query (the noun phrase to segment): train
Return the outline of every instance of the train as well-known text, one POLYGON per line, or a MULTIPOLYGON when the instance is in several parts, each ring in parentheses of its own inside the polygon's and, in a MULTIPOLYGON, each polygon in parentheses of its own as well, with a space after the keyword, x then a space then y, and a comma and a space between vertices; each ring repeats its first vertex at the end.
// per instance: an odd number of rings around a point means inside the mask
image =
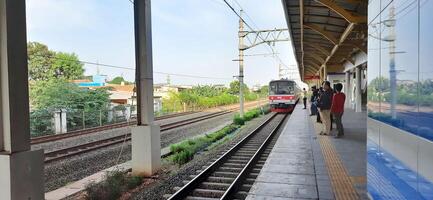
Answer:
POLYGON ((284 113, 288 113, 292 112, 302 95, 302 91, 295 81, 286 79, 279 80, 274 80, 269 83, 269 104, 272 112, 284 113))

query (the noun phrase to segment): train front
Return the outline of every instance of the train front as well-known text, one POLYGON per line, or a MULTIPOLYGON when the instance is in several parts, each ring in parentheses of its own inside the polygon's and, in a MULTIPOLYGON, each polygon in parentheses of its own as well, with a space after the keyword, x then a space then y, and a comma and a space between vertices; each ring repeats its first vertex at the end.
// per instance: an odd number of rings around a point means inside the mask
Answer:
POLYGON ((290 80, 280 80, 276 81, 271 81, 269 85, 269 102, 271 109, 272 112, 276 112, 283 113, 292 112, 299 98, 296 89, 297 87, 295 82, 290 80))

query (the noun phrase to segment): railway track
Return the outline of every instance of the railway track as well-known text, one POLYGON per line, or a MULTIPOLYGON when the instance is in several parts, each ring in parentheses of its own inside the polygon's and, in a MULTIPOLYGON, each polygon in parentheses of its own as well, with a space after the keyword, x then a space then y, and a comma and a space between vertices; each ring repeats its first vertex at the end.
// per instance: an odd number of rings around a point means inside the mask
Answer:
POLYGON ((198 176, 192 176, 192 181, 184 181, 185 185, 180 188, 174 188, 178 191, 172 195, 166 195, 169 200, 189 199, 189 200, 236 199, 245 199, 254 181, 264 164, 276 141, 279 127, 283 124, 284 120, 287 116, 286 114, 275 114, 263 123, 228 151, 207 167, 198 172, 198 176))
MULTIPOLYGON (((68 148, 61 149, 49 152, 45 152, 45 163, 49 163, 55 161, 61 160, 69 157, 85 153, 113 145, 122 143, 131 140, 131 134, 129 133, 124 135, 116 136, 101 140, 91 142, 80 145, 75 146, 68 148)), ((167 131, 176 128, 194 123, 208 119, 216 117, 227 114, 233 112, 230 110, 226 110, 228 111, 223 111, 212 113, 205 115, 188 119, 183 120, 172 123, 161 125, 161 132, 167 131)))
MULTIPOLYGON (((124 122, 107 125, 84 129, 82 130, 70 131, 64 134, 51 135, 34 137, 32 137, 30 142, 32 146, 33 145, 50 142, 64 139, 69 138, 80 136, 93 133, 112 129, 125 127, 137 124, 135 120, 128 122, 124 122)), ((156 121, 171 118, 188 115, 190 114, 197 113, 197 111, 193 111, 195 112, 185 112, 173 114, 157 117, 155 119, 156 121)), ((254 106, 257 104, 255 103, 249 103, 245 105, 248 107, 254 106)), ((238 108, 229 108, 225 110, 232 111, 238 110, 238 108)))
MULTIPOLYGON (((64 134, 41 136, 31 138, 31 145, 38 144, 55 141, 68 138, 80 136, 101 131, 130 126, 136 123, 136 121, 131 121, 129 122, 124 122, 107 125, 90 128, 79 130, 74 131, 70 131, 64 134)), ((177 117, 192 114, 198 112, 183 112, 181 113, 172 114, 158 117, 156 117, 156 121, 160 120, 177 117)))

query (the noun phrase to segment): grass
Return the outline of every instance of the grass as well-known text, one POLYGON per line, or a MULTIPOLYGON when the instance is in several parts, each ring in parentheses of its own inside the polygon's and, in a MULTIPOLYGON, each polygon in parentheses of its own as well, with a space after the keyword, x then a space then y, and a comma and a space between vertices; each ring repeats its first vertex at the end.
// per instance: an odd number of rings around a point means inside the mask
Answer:
POLYGON ((239 128, 239 126, 232 124, 226 126, 220 130, 210 134, 192 139, 189 139, 179 143, 171 145, 170 149, 173 154, 170 158, 172 162, 181 165, 186 163, 193 159, 194 155, 195 154, 209 146, 215 142, 220 140, 226 136, 232 133, 239 128))
POLYGON ((125 192, 129 190, 133 189, 142 184, 142 177, 135 176, 131 176, 126 173, 119 171, 115 171, 113 172, 107 173, 104 181, 100 183, 91 183, 86 186, 86 199, 91 200, 115 200, 119 198, 125 192))
POLYGON ((262 114, 266 114, 270 112, 269 106, 266 106, 262 109, 258 108, 250 110, 244 114, 244 117, 240 118, 239 114, 235 115, 233 124, 228 125, 220 130, 210 134, 192 139, 189 139, 176 144, 172 144, 170 147, 172 154, 169 158, 174 164, 182 165, 188 162, 193 159, 196 153, 205 149, 213 144, 218 141, 224 138, 228 139, 226 136, 232 133, 236 130, 242 125, 244 125, 246 121, 249 121, 261 115, 262 114))

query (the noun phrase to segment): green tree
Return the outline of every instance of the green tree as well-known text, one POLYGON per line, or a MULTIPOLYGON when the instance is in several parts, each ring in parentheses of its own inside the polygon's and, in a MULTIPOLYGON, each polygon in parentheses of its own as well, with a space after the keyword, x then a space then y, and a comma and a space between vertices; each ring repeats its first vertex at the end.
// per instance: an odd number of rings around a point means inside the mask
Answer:
POLYGON ((78 56, 73 53, 69 53, 59 52, 55 54, 50 70, 50 78, 64 78, 68 80, 79 79, 77 78, 82 78, 84 74, 84 70, 83 66, 84 66, 79 60, 78 56))
POLYGON ((48 49, 49 48, 45 45, 37 42, 30 42, 27 47, 28 53, 29 78, 32 80, 39 81, 44 80, 48 80, 49 75, 51 67, 53 63, 53 61, 54 53, 48 49))
POLYGON ((32 135, 38 135, 50 133, 52 116, 52 112, 61 109, 66 110, 67 116, 68 130, 73 130, 81 127, 84 121, 87 127, 98 126, 100 122, 105 123, 107 120, 107 112, 106 110, 110 102, 109 99, 109 94, 107 90, 103 88, 94 90, 82 88, 79 88, 76 84, 70 83, 63 79, 53 79, 46 81, 39 81, 35 82, 30 85, 30 97, 32 108, 30 119, 31 119, 31 129, 32 135))
MULTIPOLYGON (((230 83, 230 87, 228 92, 231 94, 236 95, 238 95, 240 90, 240 82, 236 80, 230 83)), ((243 86, 243 90, 244 94, 245 94, 249 93, 249 89, 247 85, 244 82, 243 86)))
POLYGON ((79 60, 78 56, 73 53, 68 53, 51 51, 47 46, 41 43, 35 42, 29 42, 28 45, 28 54, 29 76, 30 79, 36 81, 45 81, 54 79, 59 78, 67 79, 68 80, 80 78, 83 76, 84 71, 83 64, 79 60))
POLYGON ((108 107, 109 101, 109 94, 106 89, 101 88, 94 90, 84 88, 80 88, 76 85, 68 82, 61 79, 55 80, 44 81, 41 81, 31 85, 30 90, 30 97, 32 106, 36 109, 54 110, 63 109, 81 109, 90 110, 94 109, 97 110, 108 107))
POLYGON ((114 84, 120 85, 123 81, 125 84, 131 84, 131 82, 126 81, 123 77, 119 76, 116 77, 112 80, 107 83, 114 84))

